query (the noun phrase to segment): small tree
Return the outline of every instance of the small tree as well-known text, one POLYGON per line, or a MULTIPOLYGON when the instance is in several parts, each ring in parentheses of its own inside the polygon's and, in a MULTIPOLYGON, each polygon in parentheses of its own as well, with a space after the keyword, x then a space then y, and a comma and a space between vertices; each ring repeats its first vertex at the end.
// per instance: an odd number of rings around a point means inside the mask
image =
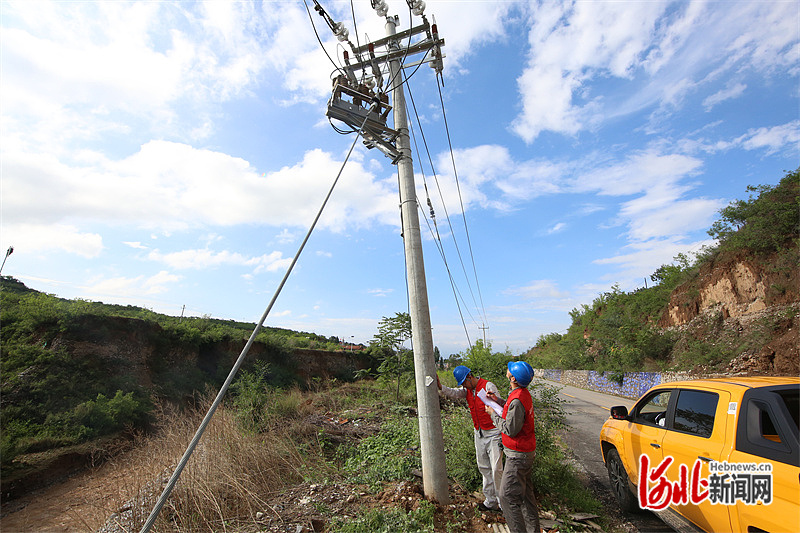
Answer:
POLYGON ((474 345, 462 352, 463 364, 470 368, 472 372, 496 384, 505 382, 504 381, 507 364, 513 358, 509 350, 502 353, 492 353, 492 346, 490 341, 484 344, 482 339, 477 339, 474 345))
POLYGON ((396 313, 394 317, 382 317, 378 325, 378 332, 371 342, 373 346, 378 348, 377 353, 380 363, 378 370, 379 375, 387 375, 395 372, 397 376, 397 388, 396 399, 399 400, 400 377, 403 372, 410 369, 410 365, 406 364, 407 356, 411 351, 403 348, 404 342, 412 336, 411 320, 409 313, 396 313))

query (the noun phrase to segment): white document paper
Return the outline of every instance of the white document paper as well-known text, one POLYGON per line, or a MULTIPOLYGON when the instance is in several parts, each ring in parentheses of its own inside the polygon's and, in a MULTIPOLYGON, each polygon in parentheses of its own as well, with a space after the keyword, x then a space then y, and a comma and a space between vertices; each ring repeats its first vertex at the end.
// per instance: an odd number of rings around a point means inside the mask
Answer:
POLYGON ((488 397, 485 389, 483 389, 478 392, 477 396, 482 400, 484 404, 490 406, 498 416, 502 416, 503 411, 503 407, 496 402, 492 400, 488 397))

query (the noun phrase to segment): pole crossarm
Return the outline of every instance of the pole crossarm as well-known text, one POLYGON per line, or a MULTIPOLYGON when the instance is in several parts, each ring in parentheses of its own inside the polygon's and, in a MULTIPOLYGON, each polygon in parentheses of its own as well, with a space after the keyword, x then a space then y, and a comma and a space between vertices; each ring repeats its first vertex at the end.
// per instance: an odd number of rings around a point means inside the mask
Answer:
MULTIPOLYGON (((362 133, 367 148, 378 148, 396 165, 402 156, 396 142, 399 135, 397 128, 389 128, 385 122, 392 107, 388 101, 388 92, 394 92, 403 69, 415 67, 428 62, 440 76, 442 68, 442 48, 446 42, 438 34, 437 26, 422 15, 422 23, 407 30, 387 36, 361 46, 355 46, 347 38, 347 32, 342 23, 334 21, 315 0, 315 9, 325 18, 326 22, 340 41, 346 42, 350 50, 343 53, 343 65, 339 69, 340 74, 334 78, 332 94, 326 114, 329 118, 350 126, 350 130, 342 131, 335 127, 341 134, 354 131, 355 125, 367 121, 362 133), (367 112, 366 104, 370 102, 378 102, 378 111, 372 114, 367 112), (418 56, 424 54, 417 62, 405 63, 408 59, 418 56), (384 88, 384 78, 389 75, 389 86, 384 88), (412 44, 413 37, 425 35, 412 44), (351 62, 351 52, 356 60, 351 62), (406 47, 400 45, 408 40, 406 47)), ((397 25, 397 16, 385 16, 387 24, 397 25)))
MULTIPOLYGON (((365 53, 369 54, 370 58, 346 65, 345 69, 353 72, 366 70, 367 66, 372 67, 376 63, 383 65, 390 61, 409 57, 423 52, 427 53, 431 49, 435 49, 439 52, 437 56, 427 61, 434 61, 444 57, 440 51, 445 44, 445 40, 438 37, 438 33, 432 32, 432 28, 427 19, 423 19, 423 24, 396 34, 382 38, 367 44, 354 48, 353 52, 355 56, 361 58, 365 53), (391 44, 400 42, 423 32, 427 33, 426 38, 402 48, 388 49, 391 44), (375 54, 375 50, 386 46, 389 51, 380 55, 375 54)), ((401 65, 402 68, 409 68, 421 63, 401 65)))

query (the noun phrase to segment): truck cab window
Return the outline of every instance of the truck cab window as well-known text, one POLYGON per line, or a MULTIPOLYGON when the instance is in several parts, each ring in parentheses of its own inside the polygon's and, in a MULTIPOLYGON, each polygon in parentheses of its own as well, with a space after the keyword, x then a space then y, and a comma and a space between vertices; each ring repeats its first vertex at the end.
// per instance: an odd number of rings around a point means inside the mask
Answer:
POLYGON ((636 422, 662 426, 665 425, 667 409, 669 404, 669 400, 672 393, 671 389, 657 392, 647 398, 637 407, 633 417, 636 422))
POLYGON ((713 430, 715 416, 718 400, 718 395, 712 392, 689 390, 681 390, 677 400, 673 428, 679 431, 690 433, 706 438, 710 436, 713 430))

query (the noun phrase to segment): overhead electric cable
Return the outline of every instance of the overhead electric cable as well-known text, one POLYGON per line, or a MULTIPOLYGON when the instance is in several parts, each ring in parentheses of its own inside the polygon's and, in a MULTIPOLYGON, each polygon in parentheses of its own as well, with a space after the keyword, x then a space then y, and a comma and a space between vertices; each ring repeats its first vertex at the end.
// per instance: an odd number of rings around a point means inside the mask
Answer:
MULTIPOLYGON (((448 264, 441 240, 434 237, 434 242, 439 252, 445 266, 454 296, 454 298, 464 331, 468 345, 472 345, 462 310, 459 300, 464 304, 464 307, 470 315, 470 319, 477 324, 476 320, 472 316, 456 283, 448 264)), ((433 236, 433 229, 431 228, 430 221, 423 211, 423 216, 428 226, 429 230, 433 236)))
POLYGON ((443 117, 454 174, 458 192, 469 250, 472 261, 473 269, 479 297, 485 318, 486 316, 485 309, 478 279, 477 269, 475 264, 474 255, 468 228, 465 208, 464 210, 463 199, 458 178, 458 174, 454 157, 452 143, 448 125, 444 103, 441 89, 441 85, 437 77, 437 84, 443 117))
MULTIPOLYGON (((242 364, 286 282, 321 216, 339 180, 359 137, 356 136, 319 210, 306 235, 260 320, 257 324, 204 418, 151 512, 140 533, 148 533, 175 485, 210 421, 242 364)), ((362 132, 367 120, 366 117, 358 132, 362 132)), ((378 105, 374 102, 369 111, 373 112, 378 105)))
POLYGON ((360 43, 358 35, 358 31, 356 19, 354 9, 354 4, 353 0, 350 0, 351 12, 353 20, 355 37, 356 37, 356 44, 359 49, 360 47, 360 43))
MULTIPOLYGON (((469 315, 471 320, 477 325, 477 323, 471 313, 456 283, 448 263, 442 240, 438 230, 438 224, 436 223, 434 211, 428 194, 427 181, 422 163, 420 169, 423 178, 423 182, 427 197, 427 201, 431 211, 431 217, 435 228, 431 228, 430 220, 417 200, 418 207, 427 224, 435 244, 439 252, 448 275, 457 308, 464 330, 468 345, 472 345, 459 299, 464 303, 464 307, 469 315)), ((412 124, 410 124, 411 137, 417 154, 417 160, 422 161, 419 151, 419 145, 416 140, 415 131, 412 124)), ((417 114, 417 122, 421 130, 421 125, 417 114)))
MULTIPOLYGON (((426 193, 427 201, 430 211, 430 221, 422 206, 418 203, 419 209, 426 221, 433 240, 437 247, 451 282, 451 287, 453 288, 454 296, 462 322, 465 328, 465 333, 467 332, 464 318, 459 301, 460 300, 473 323, 478 324, 469 309, 469 307, 459 289, 449 265, 444 246, 438 227, 435 216, 435 212, 432 205, 428 191, 427 179, 421 163, 420 168, 422 175, 424 189, 426 193), (431 228, 431 219, 433 222, 433 228, 431 228)), ((415 131, 412 124, 410 129, 412 141, 417 152, 417 156, 418 160, 422 161, 419 151, 419 146, 416 140, 415 131)), ((469 334, 467 333, 467 338, 469 341, 469 334)), ((468 278, 466 283, 470 284, 468 278)))
MULTIPOLYGON (((453 226, 439 182, 428 146, 426 138, 422 129, 421 123, 410 88, 409 89, 409 95, 417 122, 420 124, 420 130, 424 146, 437 188, 451 233, 453 236, 453 240, 464 275, 474 303, 477 311, 478 304, 469 279, 459 245, 456 237, 456 233, 453 226)), ((482 301, 480 308, 483 312, 483 321, 486 322, 486 316, 482 301)), ((474 259, 470 245, 470 254, 472 257, 473 268, 474 270, 474 259)), ((478 283, 477 274, 475 271, 475 278, 476 286, 478 283)), ((463 201, 461 205, 463 211, 463 201)), ((452 156, 452 146, 451 149, 451 158, 452 156)))

